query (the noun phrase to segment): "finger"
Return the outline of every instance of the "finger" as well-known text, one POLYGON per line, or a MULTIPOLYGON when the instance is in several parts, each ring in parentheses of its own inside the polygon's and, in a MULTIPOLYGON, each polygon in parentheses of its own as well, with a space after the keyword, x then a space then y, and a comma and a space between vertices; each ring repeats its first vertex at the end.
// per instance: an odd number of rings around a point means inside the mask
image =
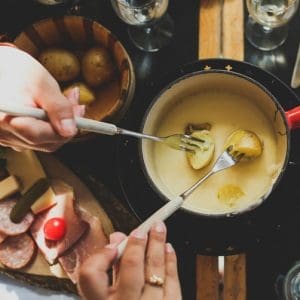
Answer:
POLYGON ((164 292, 164 299, 167 300, 178 300, 182 299, 181 293, 181 289, 178 275, 177 262, 176 254, 171 244, 167 243, 165 247, 165 255, 166 259, 165 260, 166 266, 164 292))
POLYGON ((109 240, 111 244, 118 244, 122 242, 126 237, 126 235, 124 233, 120 232, 115 232, 111 234, 110 233, 109 240))
POLYGON ((25 141, 28 145, 36 145, 50 143, 61 143, 66 142, 69 140, 63 137, 56 133, 54 129, 50 123, 32 118, 28 117, 15 117, 10 120, 9 123, 14 134, 18 136, 21 140, 25 141))
POLYGON ((73 107, 73 112, 76 117, 83 117, 85 114, 85 105, 78 105, 73 107))
POLYGON ((17 151, 21 151, 25 149, 27 149, 45 152, 52 152, 58 149, 64 143, 58 143, 52 144, 54 143, 46 144, 41 144, 36 146, 34 145, 30 145, 25 142, 17 137, 15 135, 8 131, 3 131, 3 129, 0 133, 0 142, 1 144, 17 150, 17 151))
POLYGON ((79 96, 80 90, 79 92, 79 87, 75 87, 71 89, 69 89, 63 93, 66 98, 70 101, 73 106, 77 106, 79 103, 79 96))
POLYGON ((149 283, 151 277, 156 276, 164 280, 165 274, 165 250, 166 232, 166 228, 163 222, 155 223, 150 232, 148 245, 147 249, 145 270, 146 282, 145 288, 144 290, 143 299, 163 299, 163 288, 149 283))
MULTIPOLYGON (((126 237, 126 235, 120 232, 114 232, 109 236, 109 240, 111 244, 120 244, 126 237)), ((119 263, 117 263, 113 265, 113 272, 112 280, 113 286, 116 283, 118 274, 119 272, 119 263)))
POLYGON ((75 116, 80 117, 84 116, 85 112, 85 105, 79 105, 79 100, 80 92, 79 87, 75 87, 71 89, 69 89, 63 93, 66 98, 70 101, 73 106, 73 112, 75 116))
POLYGON ((61 135, 65 137, 71 137, 76 134, 77 130, 74 119, 73 106, 71 102, 59 92, 59 88, 57 86, 57 91, 53 91, 53 89, 50 89, 43 91, 42 98, 36 100, 39 106, 45 109, 52 124, 56 131, 61 135))
POLYGON ((119 268, 119 272, 116 284, 116 290, 117 296, 121 299, 140 299, 143 287, 144 287, 144 266, 145 252, 147 240, 147 235, 143 232, 138 230, 134 230, 129 237, 128 242, 123 255, 120 261, 119 268))
POLYGON ((6 147, 10 147, 11 148, 15 151, 18 152, 22 152, 20 151, 26 150, 24 148, 11 146, 7 145, 7 144, 0 141, 0 146, 6 147))
POLYGON ((109 278, 107 272, 111 265, 117 254, 116 246, 109 244, 104 248, 97 254, 92 256, 85 261, 80 268, 79 272, 78 283, 78 288, 79 292, 83 299, 96 299, 103 300, 108 298, 108 292, 109 278))
POLYGON ((33 146, 25 143, 19 140, 12 140, 10 143, 9 141, 0 139, 0 144, 4 146, 9 147, 19 152, 28 149, 26 150, 31 150, 49 153, 49 152, 53 152, 57 150, 62 145, 54 144, 45 144, 37 146, 33 146))

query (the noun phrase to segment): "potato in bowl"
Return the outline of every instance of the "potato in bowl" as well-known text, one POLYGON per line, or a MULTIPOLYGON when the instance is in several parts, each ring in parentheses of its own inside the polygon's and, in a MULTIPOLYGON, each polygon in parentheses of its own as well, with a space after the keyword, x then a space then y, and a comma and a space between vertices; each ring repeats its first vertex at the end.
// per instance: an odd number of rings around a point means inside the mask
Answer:
MULTIPOLYGON (((135 87, 135 77, 131 60, 123 45, 114 36, 110 31, 97 22, 80 16, 66 16, 62 18, 50 18, 41 20, 25 29, 15 38, 14 43, 17 47, 23 50, 42 62, 49 71, 58 81, 62 90, 63 91, 76 83, 84 87, 83 94, 89 96, 86 102, 87 106, 85 117, 97 120, 104 120, 117 123, 123 117, 129 106, 133 96, 135 87), (102 55, 108 58, 104 62, 106 67, 103 70, 103 61, 99 60, 99 48, 102 55), (98 74, 96 83, 91 80, 100 68, 102 78, 98 74), (94 69, 89 66, 92 61, 94 69), (49 50, 51 59, 49 61, 49 50), (63 66, 63 71, 59 70, 63 66)), ((84 136, 89 136, 93 134, 84 134, 84 136)), ((81 132, 80 137, 84 137, 81 132)))

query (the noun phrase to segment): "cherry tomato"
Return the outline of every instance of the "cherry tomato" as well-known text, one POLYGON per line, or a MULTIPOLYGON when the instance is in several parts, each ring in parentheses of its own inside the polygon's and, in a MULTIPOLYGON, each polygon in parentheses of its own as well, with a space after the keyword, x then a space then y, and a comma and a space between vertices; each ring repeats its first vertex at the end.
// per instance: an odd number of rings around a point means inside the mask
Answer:
POLYGON ((52 218, 47 221, 44 226, 44 230, 45 238, 49 240, 56 241, 57 241, 63 238, 66 232, 66 224, 64 219, 63 218, 55 217, 56 218, 52 218))

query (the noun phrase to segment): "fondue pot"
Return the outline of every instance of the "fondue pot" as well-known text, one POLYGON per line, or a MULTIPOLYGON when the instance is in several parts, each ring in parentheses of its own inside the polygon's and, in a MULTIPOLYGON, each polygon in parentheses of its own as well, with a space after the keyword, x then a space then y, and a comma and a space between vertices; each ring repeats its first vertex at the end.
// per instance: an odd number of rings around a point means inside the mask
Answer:
MULTIPOLYGON (((285 215, 286 208, 292 209, 293 195, 289 201, 281 197, 286 193, 287 175, 294 171, 289 165, 291 149, 292 129, 300 127, 300 107, 297 107, 298 101, 297 95, 286 85, 273 75, 253 65, 244 62, 222 59, 211 59, 203 60, 181 67, 166 79, 156 84, 151 96, 152 100, 149 106, 145 108, 141 125, 141 131, 148 134, 156 134, 166 115, 182 102, 194 95, 200 94, 204 91, 217 91, 216 95, 220 96, 224 92, 250 99, 256 109, 260 111, 271 128, 273 128, 276 152, 275 159, 276 168, 267 188, 261 197, 246 207, 230 212, 210 212, 198 210, 185 206, 170 218, 171 235, 182 238, 195 245, 198 252, 206 254, 215 254, 234 253, 246 248, 254 242, 261 240, 261 235, 271 229, 274 223, 280 223, 285 215)), ((136 148, 140 159, 130 166, 121 165, 121 178, 125 176, 133 180, 132 176, 136 176, 135 187, 139 185, 145 187, 139 196, 134 196, 128 179, 122 181, 123 187, 131 206, 138 216, 142 219, 171 199, 174 194, 166 184, 155 159, 155 144, 143 141, 139 145, 133 144, 132 148, 136 148), (134 170, 133 167, 140 168, 142 172, 134 170), (144 201, 140 200, 148 198, 144 201)), ((239 106, 236 111, 231 111, 229 120, 233 119, 242 112, 239 106)), ((289 183, 288 190, 293 193, 293 189, 297 190, 296 182, 293 180, 289 183)), ((177 118, 184 119, 185 111, 181 111, 177 118)), ((246 114, 245 118, 251 120, 251 114, 246 114)), ((177 162, 174 161, 173 165, 175 171, 177 162)), ((125 153, 131 148, 127 146, 125 153)), ((212 108, 218 111, 218 106, 212 108)))

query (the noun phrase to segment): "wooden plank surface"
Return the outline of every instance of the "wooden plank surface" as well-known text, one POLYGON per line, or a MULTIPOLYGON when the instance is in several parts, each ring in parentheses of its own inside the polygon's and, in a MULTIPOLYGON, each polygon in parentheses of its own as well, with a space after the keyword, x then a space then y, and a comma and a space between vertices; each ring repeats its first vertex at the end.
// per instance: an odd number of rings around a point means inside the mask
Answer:
POLYGON ((199 17, 199 28, 198 51, 198 57, 205 58, 219 57, 221 53, 221 6, 222 0, 201 0, 200 4, 199 17))
POLYGON ((198 255, 196 261, 197 266, 196 271, 196 300, 219 300, 219 285, 218 262, 218 257, 214 256, 204 256, 198 255))
POLYGON ((244 1, 240 0, 224 0, 223 4, 222 13, 222 54, 224 58, 231 58, 239 60, 243 60, 244 58, 244 1))
MULTIPOLYGON (((240 60, 244 60, 244 1, 238 0, 224 0, 222 11, 222 56, 225 58, 230 58, 240 60)), ((223 300, 246 300, 246 256, 242 254, 241 255, 237 255, 225 257, 224 272, 224 279, 223 300)))
POLYGON ((224 291, 223 300, 245 300, 246 298, 246 256, 242 254, 238 255, 229 256, 225 257, 224 272, 224 291))
MULTIPOLYGON (((230 58, 240 60, 244 60, 244 20, 243 1, 239 0, 201 0, 199 15, 199 24, 198 55, 199 59, 218 57, 230 58)), ((218 257, 202 256, 198 255, 196 261, 196 300, 215 300, 219 299, 226 300, 246 300, 246 256, 242 254, 225 257, 223 290, 219 291, 219 282, 218 257)))

